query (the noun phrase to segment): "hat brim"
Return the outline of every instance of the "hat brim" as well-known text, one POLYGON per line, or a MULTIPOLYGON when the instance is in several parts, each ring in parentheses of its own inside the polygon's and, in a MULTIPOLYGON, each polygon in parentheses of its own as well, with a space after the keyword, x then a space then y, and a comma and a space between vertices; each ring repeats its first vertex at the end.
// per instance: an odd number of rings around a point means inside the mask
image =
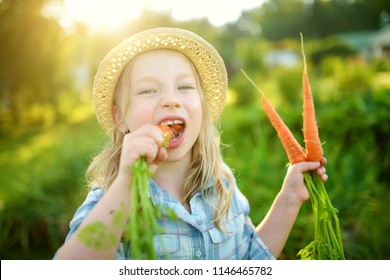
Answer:
POLYGON ((112 49, 104 58, 101 62, 94 80, 93 91, 93 100, 96 114, 99 124, 107 134, 111 135, 116 125, 112 112, 112 107, 117 84, 123 70, 130 61, 136 56, 145 52, 157 49, 169 49, 177 51, 185 55, 194 65, 199 77, 203 92, 210 106, 211 120, 216 121, 219 117, 225 104, 227 88, 227 74, 224 62, 215 48, 205 40, 192 32, 183 29, 166 27, 150 29, 136 34, 130 37, 112 49))

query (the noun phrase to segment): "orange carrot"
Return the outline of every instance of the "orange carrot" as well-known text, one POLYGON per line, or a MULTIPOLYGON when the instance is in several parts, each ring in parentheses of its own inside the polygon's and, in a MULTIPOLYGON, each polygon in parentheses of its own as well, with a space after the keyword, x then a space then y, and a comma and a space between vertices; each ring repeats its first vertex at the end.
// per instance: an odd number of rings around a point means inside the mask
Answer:
POLYGON ((303 45, 303 36, 301 33, 301 44, 302 52, 304 63, 303 78, 302 83, 303 81, 303 131, 306 150, 306 161, 320 161, 323 156, 323 151, 321 143, 316 119, 313 99, 307 72, 307 68, 303 45))
POLYGON ((169 145, 169 141, 173 138, 173 134, 169 126, 165 125, 158 125, 158 128, 162 131, 164 139, 163 147, 167 148, 169 145))
POLYGON ((254 82, 246 73, 242 68, 241 71, 251 84, 261 93, 262 97, 262 103, 264 111, 266 114, 272 125, 278 133, 278 136, 285 150, 291 164, 295 164, 296 163, 305 161, 306 157, 303 149, 294 137, 289 129, 269 102, 262 90, 257 86, 254 82))
POLYGON ((277 132, 281 142, 286 152, 290 162, 292 164, 305 161, 305 155, 303 149, 294 137, 289 129, 285 124, 276 111, 271 105, 265 96, 266 95, 262 95, 262 104, 265 112, 271 123, 277 132))

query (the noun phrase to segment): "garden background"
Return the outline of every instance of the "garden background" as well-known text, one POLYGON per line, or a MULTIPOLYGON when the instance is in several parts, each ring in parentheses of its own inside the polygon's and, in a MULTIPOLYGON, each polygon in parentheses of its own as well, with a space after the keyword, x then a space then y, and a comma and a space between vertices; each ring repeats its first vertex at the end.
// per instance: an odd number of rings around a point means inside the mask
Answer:
MULTIPOLYGON (((154 26, 172 26, 186 28, 203 36, 219 50, 226 63, 229 75, 229 90, 228 103, 220 121, 225 160, 234 169, 241 190, 249 199, 251 206, 250 216, 255 223, 259 223, 266 213, 279 189, 286 171, 287 158, 281 145, 260 106, 259 95, 240 72, 242 67, 264 91, 298 139, 302 140, 301 92, 302 58, 300 52, 300 31, 304 36, 309 75, 314 96, 320 133, 328 163, 326 167, 329 179, 326 185, 332 202, 339 212, 344 247, 347 259, 390 259, 390 218, 390 175, 390 3, 386 0, 336 0, 330 1, 269 0, 257 8, 244 12, 237 21, 216 28, 206 18, 183 21, 173 20, 168 12, 157 12, 146 7, 140 17, 114 32, 94 32, 81 23, 64 26, 58 17, 47 12, 48 5, 63 5, 61 0, 0 0, 0 259, 51 259, 67 234, 69 221, 87 193, 84 172, 91 159, 107 142, 107 138, 98 126, 93 110, 91 95, 93 77, 100 61, 109 49, 134 32, 154 26)), ((305 202, 280 259, 297 259, 296 253, 313 239, 313 224, 310 204, 305 202)))

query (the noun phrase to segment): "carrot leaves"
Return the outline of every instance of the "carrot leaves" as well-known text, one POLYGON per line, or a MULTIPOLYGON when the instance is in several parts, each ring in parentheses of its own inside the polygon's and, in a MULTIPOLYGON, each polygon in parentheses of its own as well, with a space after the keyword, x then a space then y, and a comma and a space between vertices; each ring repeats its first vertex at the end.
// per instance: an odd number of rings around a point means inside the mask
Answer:
POLYGON ((338 210, 332 206, 323 182, 317 175, 312 172, 304 172, 304 180, 309 193, 313 212, 314 228, 314 240, 298 252, 298 256, 302 259, 309 260, 344 260, 345 258, 340 229, 338 215, 338 210))

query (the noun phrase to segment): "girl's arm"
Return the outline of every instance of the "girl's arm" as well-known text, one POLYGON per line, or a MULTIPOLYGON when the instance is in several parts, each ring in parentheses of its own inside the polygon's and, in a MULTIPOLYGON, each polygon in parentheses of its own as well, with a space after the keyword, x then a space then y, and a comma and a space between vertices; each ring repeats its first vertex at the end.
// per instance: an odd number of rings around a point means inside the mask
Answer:
POLYGON ((324 182, 328 179, 323 166, 326 162, 325 158, 320 162, 303 162, 290 166, 282 186, 281 190, 276 197, 271 207, 263 221, 256 227, 256 232, 271 252, 276 258, 279 256, 283 249, 303 202, 309 199, 309 194, 304 184, 303 172, 317 169, 317 174, 321 177, 324 182))
POLYGON ((152 171, 156 171, 158 163, 166 159, 167 155, 166 149, 162 147, 164 139, 161 131, 156 126, 150 125, 146 125, 129 134, 125 135, 123 140, 118 175, 100 200, 88 214, 77 230, 67 242, 60 248, 55 257, 57 259, 114 259, 127 221, 129 217, 131 206, 131 181, 132 175, 129 167, 140 157, 145 156, 152 171), (113 238, 110 242, 110 246, 99 249, 89 246, 82 240, 78 236, 80 232, 93 223, 98 223, 105 229, 105 234, 109 234, 113 238))
POLYGON ((57 259, 115 259, 116 253, 130 210, 130 179, 128 176, 119 175, 108 190, 101 199, 86 217, 78 229, 66 243, 60 248, 55 257, 57 259), (102 249, 98 249, 88 246, 79 238, 78 233, 94 222, 98 222, 102 223, 107 231, 114 236, 115 242, 110 243, 113 244, 107 248, 102 249), (127 215, 120 215, 120 221, 113 221, 114 218, 120 210, 127 215))

